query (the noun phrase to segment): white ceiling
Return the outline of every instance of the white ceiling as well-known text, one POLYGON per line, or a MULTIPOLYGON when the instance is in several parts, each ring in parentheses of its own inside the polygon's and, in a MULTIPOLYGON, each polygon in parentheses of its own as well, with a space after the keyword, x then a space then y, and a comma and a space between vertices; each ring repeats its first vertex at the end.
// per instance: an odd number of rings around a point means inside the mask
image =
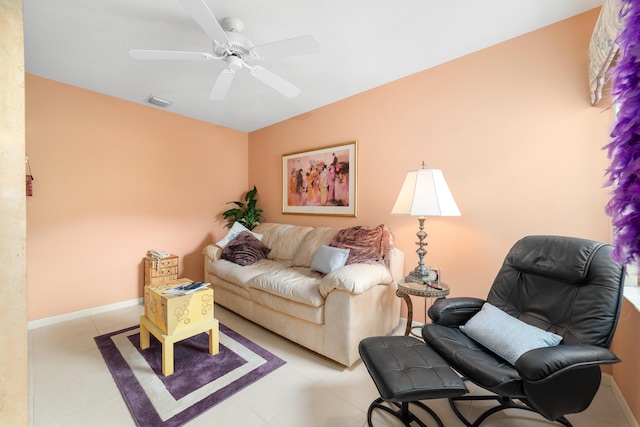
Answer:
POLYGON ((150 94, 174 101, 167 111, 246 132, 256 130, 437 65, 589 10, 602 4, 602 0, 246 0, 204 0, 219 21, 226 17, 239 17, 245 24, 243 32, 256 45, 309 34, 317 39, 321 47, 320 54, 264 60, 260 64, 303 90, 299 96, 289 99, 252 77, 245 69, 238 72, 225 100, 212 102, 208 97, 217 75, 226 65, 221 61, 144 61, 131 58, 127 53, 129 48, 212 52, 212 41, 182 8, 177 0, 24 0, 25 58, 27 72, 32 74, 156 108, 145 102, 150 94))

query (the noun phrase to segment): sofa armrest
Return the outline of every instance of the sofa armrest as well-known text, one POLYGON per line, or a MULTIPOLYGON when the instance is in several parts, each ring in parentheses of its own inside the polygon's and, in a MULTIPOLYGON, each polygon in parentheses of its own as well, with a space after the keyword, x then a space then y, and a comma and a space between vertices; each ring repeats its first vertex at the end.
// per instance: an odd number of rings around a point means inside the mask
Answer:
POLYGON ((381 264, 367 263, 357 263, 344 266, 324 276, 320 282, 319 291, 325 299, 329 293, 335 289, 345 291, 354 294, 360 294, 377 285, 388 285, 393 283, 393 278, 388 268, 381 264))
POLYGON ((395 283, 399 283, 403 281, 404 275, 404 253, 398 248, 395 247, 390 250, 389 257, 389 269, 395 283))
POLYGON ((485 300, 471 297, 456 297, 458 298, 437 299, 428 310, 428 314, 433 323, 449 327, 457 327, 464 324, 474 315, 480 310, 485 302, 485 300))
POLYGON ((612 364, 620 362, 620 359, 612 352, 606 348, 592 345, 584 345, 562 344, 557 346, 542 348, 531 350, 523 354, 516 362, 515 366, 523 379, 531 383, 545 381, 570 369, 605 364, 612 364))
POLYGON ((203 253, 210 261, 214 261, 220 259, 222 255, 222 249, 216 245, 210 244, 203 249, 203 253))

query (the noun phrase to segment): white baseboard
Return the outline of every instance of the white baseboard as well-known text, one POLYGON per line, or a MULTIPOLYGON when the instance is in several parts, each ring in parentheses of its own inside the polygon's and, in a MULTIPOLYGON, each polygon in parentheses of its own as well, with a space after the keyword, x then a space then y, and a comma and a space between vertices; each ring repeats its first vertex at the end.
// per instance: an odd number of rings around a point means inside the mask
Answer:
POLYGON ((67 321, 98 314, 114 310, 143 304, 143 297, 116 303, 92 308, 69 313, 36 320, 28 322, 28 330, 30 330, 42 327, 48 326, 67 321))

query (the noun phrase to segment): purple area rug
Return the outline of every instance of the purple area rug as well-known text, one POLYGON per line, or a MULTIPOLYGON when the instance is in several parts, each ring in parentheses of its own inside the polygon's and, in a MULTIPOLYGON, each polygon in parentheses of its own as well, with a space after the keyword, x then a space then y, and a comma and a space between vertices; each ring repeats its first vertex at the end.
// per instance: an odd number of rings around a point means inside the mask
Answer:
POLYGON ((213 356, 208 353, 208 335, 203 333, 174 344, 174 374, 164 378, 161 371, 161 343, 151 335, 151 345, 148 349, 139 350, 139 327, 135 326, 94 338, 137 425, 141 427, 174 427, 182 425, 283 365, 284 361, 220 323, 220 352, 213 356))

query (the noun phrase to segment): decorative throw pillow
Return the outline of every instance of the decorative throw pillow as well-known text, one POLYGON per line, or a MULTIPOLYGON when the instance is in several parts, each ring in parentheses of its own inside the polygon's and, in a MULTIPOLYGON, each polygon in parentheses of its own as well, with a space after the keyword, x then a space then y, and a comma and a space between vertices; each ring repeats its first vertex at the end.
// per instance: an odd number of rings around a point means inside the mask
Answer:
POLYGON ((330 246, 347 249, 351 250, 346 264, 373 262, 386 263, 387 256, 392 246, 392 239, 390 230, 385 225, 381 225, 374 227, 356 226, 340 230, 332 240, 330 246))
POLYGON ((311 270, 317 271, 322 273, 327 274, 345 265, 349 256, 350 250, 340 248, 332 247, 322 244, 318 249, 311 264, 311 270))
POLYGON ((216 245, 223 249, 224 249, 227 244, 241 233, 244 232, 249 232, 255 236, 259 240, 261 240, 263 236, 260 234, 251 232, 251 231, 240 223, 239 222, 235 222, 230 229, 225 237, 216 243, 216 245))
POLYGON ((249 232, 241 232, 238 236, 229 242, 222 251, 222 258, 242 266, 250 265, 266 258, 271 249, 266 246, 251 233, 249 232))
POLYGON ((562 336, 546 331, 521 321, 494 306, 489 303, 485 303, 480 311, 471 318, 466 324, 459 327, 465 334, 510 363, 514 365, 519 357, 526 352, 538 348, 556 346, 563 340, 562 336))

